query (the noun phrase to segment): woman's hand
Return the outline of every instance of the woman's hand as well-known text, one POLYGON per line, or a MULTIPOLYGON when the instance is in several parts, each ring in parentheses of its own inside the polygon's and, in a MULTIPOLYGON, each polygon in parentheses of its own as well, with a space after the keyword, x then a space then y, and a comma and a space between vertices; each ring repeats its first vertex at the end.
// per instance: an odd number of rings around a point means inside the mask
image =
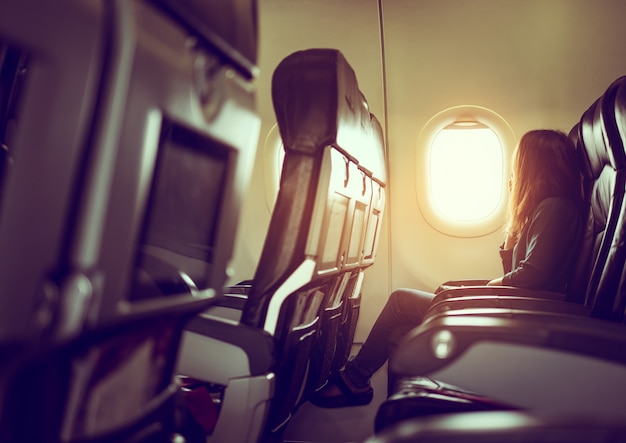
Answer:
POLYGON ((500 277, 489 281, 487 284, 487 286, 502 286, 503 282, 502 283, 503 277, 500 277))
POLYGON ((517 238, 508 232, 506 234, 505 241, 503 247, 503 249, 508 250, 513 249, 515 246, 517 242, 517 238))

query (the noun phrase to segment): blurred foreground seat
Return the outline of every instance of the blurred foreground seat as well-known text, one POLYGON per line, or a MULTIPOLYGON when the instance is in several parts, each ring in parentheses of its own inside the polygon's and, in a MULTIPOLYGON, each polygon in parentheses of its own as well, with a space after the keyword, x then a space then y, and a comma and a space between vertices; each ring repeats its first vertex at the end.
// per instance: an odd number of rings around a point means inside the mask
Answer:
POLYGON ((179 387, 173 374, 181 335, 187 320, 220 299, 231 254, 241 198, 255 153, 260 122, 254 108, 253 80, 256 69, 256 18, 256 7, 252 1, 231 3, 201 5, 196 2, 6 0, 0 16, 2 143, 10 162, 5 161, 0 218, 0 440, 10 442, 169 441, 184 432, 178 420, 179 387), (247 34, 233 39, 232 31, 210 26, 221 21, 240 24, 247 34))

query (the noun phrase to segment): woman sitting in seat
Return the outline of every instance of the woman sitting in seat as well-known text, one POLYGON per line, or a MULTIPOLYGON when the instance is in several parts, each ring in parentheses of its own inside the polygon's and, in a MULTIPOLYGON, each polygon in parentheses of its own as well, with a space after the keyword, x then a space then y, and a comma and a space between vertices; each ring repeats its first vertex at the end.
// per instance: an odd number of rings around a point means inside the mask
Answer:
MULTIPOLYGON (((573 268, 582 229, 582 199, 579 163, 573 143, 563 132, 552 130, 532 130, 522 137, 513 155, 513 172, 509 183, 510 195, 509 219, 504 243, 499 247, 505 275, 490 281, 488 285, 505 285, 537 290, 544 290, 564 293, 573 268)), ((370 378, 387 360, 394 337, 420 324, 435 294, 415 289, 398 289, 392 293, 360 350, 310 401, 318 406, 329 408, 369 404, 373 397, 373 390, 370 384, 370 378)))

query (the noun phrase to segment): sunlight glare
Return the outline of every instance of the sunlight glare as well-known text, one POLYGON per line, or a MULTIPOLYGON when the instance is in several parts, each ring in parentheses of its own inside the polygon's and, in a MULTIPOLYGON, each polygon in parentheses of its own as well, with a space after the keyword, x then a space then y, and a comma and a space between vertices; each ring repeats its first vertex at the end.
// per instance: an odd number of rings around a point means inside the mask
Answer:
POLYGON ((435 208, 443 216, 450 219, 463 222, 479 220, 488 216, 496 210, 502 197, 503 169, 503 149, 500 141, 494 131, 478 123, 472 126, 453 124, 440 131, 432 142, 430 153, 430 163, 431 197, 435 208))

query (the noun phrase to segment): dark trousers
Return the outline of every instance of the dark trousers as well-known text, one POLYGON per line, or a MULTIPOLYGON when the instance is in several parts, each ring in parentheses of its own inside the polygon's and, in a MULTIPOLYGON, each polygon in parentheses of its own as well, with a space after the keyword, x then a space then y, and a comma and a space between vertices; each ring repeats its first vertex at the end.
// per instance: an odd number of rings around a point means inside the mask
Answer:
POLYGON ((346 376, 357 385, 365 385, 371 377, 387 360, 399 340, 410 330, 420 324, 434 297, 432 293, 414 289, 398 289, 392 292, 372 328, 366 340, 357 355, 347 363, 345 370, 346 376))

